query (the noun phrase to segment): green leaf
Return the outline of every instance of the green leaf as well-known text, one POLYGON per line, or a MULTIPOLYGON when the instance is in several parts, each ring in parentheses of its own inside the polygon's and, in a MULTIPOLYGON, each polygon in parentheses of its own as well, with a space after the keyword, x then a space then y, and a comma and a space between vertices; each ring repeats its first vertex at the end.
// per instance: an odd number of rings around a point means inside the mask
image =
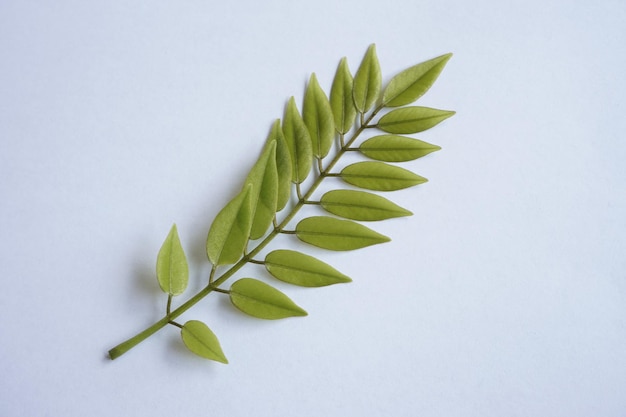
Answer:
POLYGON ((201 357, 223 363, 228 365, 228 361, 223 352, 218 339, 208 326, 202 322, 194 320, 191 320, 186 322, 181 330, 181 336, 184 343, 190 351, 201 357))
POLYGON ((455 114, 455 111, 449 111, 417 106, 412 106, 393 110, 381 117, 376 126, 382 130, 389 133, 399 134, 416 133, 424 131, 431 128, 455 114))
POLYGON ((207 239, 207 254, 210 261, 214 266, 234 263, 238 261, 243 253, 248 241, 252 222, 251 201, 250 201, 252 185, 248 185, 218 213, 211 226, 207 239))
POLYGON ((307 243, 326 249, 339 251, 352 250, 390 241, 389 238, 353 221, 343 220, 325 216, 315 216, 301 220, 296 227, 296 234, 299 239, 307 243))
POLYGON ((272 126, 267 142, 268 144, 274 140, 276 143, 276 166, 278 178, 277 204, 276 211, 279 211, 283 209, 289 201, 291 194, 292 162, 286 140, 281 127, 280 121, 278 118, 272 126))
POLYGON ((396 107, 406 105, 415 101, 427 92, 436 80, 452 55, 449 53, 413 66, 401 72, 391 79, 384 91, 382 101, 383 105, 387 107, 396 107))
POLYGON ((171 228, 158 254, 156 270, 157 270, 157 278, 161 289, 166 293, 173 295, 178 295, 183 293, 187 286, 189 273, 187 260, 179 238, 175 223, 171 228))
POLYGON ((423 141, 404 136, 390 135, 380 135, 371 138, 363 142, 359 148, 360 152, 366 156, 373 159, 390 162, 401 162, 413 160, 424 156, 430 153, 441 149, 439 146, 433 145, 423 141))
POLYGON ((295 316, 307 316, 307 312, 295 304, 291 299, 281 292, 273 287, 261 281, 250 278, 244 278, 233 283, 229 291, 231 302, 240 310, 245 313, 258 318, 267 319, 280 319, 295 316))
POLYGON ((278 182, 276 162, 276 142, 272 141, 267 145, 262 154, 251 170, 246 180, 246 184, 252 184, 251 193, 251 207, 253 219, 250 234, 250 239, 257 239, 264 235, 272 221, 276 213, 278 189, 278 182))
POLYGON ((369 161, 352 164, 344 168, 339 175, 344 181, 355 186, 367 189, 381 191, 392 191, 406 188, 426 182, 427 179, 402 168, 391 165, 381 162, 373 162, 369 161))
POLYGON ((330 102, 335 123, 336 130, 341 134, 347 133, 352 127, 354 123, 356 115, 356 110, 353 97, 353 78, 348 66, 346 57, 341 59, 336 72, 331 89, 330 96, 330 102))
POLYGON ((291 157, 292 163, 292 181, 298 184, 302 183, 306 178, 311 170, 313 156, 311 138, 307 128, 298 110, 294 99, 292 96, 287 104, 283 121, 283 131, 291 157))
POLYGON ((353 97, 356 107, 359 112, 364 113, 370 109, 379 97, 382 84, 382 76, 378 59, 376 53, 376 49, 374 43, 369 47, 354 77, 354 86, 353 97))
POLYGON ((334 284, 351 282, 352 280, 329 265, 315 258, 296 251, 286 250, 276 250, 269 253, 265 258, 265 266, 269 273, 278 279, 291 284, 307 287, 320 287, 334 284))
POLYGON ((354 220, 365 221, 373 221, 412 215, 411 212, 380 196, 368 192, 349 190, 335 190, 327 192, 323 195, 320 202, 322 207, 327 211, 336 215, 354 220))
POLYGON ((305 94, 303 108, 303 118, 309 132, 312 142, 313 154, 319 158, 325 157, 328 153, 332 145, 335 133, 335 128, 332 110, 328 98, 320 86, 314 73, 310 77, 305 94))

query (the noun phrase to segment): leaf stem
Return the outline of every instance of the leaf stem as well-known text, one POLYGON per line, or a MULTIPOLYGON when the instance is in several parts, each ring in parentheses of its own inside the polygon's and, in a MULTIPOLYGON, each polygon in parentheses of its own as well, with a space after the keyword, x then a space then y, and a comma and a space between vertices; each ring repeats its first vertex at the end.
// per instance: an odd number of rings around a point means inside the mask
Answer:
POLYGON ((295 234, 295 231, 287 231, 283 229, 291 221, 310 198, 325 178, 331 176, 335 176, 339 174, 329 174, 330 170, 334 167, 343 155, 366 128, 375 127, 375 125, 367 125, 383 107, 381 103, 366 119, 362 112, 361 117, 361 124, 349 140, 338 149, 337 153, 329 162, 325 169, 322 169, 321 159, 319 163, 320 173, 310 186, 306 193, 302 195, 300 184, 296 184, 298 201, 286 216, 261 242, 218 278, 214 280, 216 266, 212 267, 208 285, 201 290, 187 301, 141 332, 111 349, 108 353, 111 359, 116 359, 124 354, 168 324, 172 324, 173 320, 181 315, 213 291, 229 293, 218 287, 238 271, 256 255, 262 250, 280 233, 295 234))

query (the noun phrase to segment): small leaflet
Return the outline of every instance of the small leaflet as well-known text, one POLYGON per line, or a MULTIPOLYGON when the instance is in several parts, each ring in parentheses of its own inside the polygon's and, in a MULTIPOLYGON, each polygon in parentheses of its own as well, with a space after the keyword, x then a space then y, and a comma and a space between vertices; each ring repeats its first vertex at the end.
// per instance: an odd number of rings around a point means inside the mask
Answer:
POLYGON ((321 206, 327 211, 338 216, 354 220, 365 221, 376 221, 412 215, 410 211, 403 208, 383 197, 368 192, 352 190, 334 190, 328 192, 323 195, 320 201, 321 206))
POLYGON ((371 190, 380 191, 393 191, 406 188, 427 182, 427 179, 411 172, 405 169, 382 162, 367 161, 365 162, 360 162, 349 165, 342 170, 339 175, 346 182, 355 186, 371 190))
POLYGON ((228 361, 223 352, 218 339, 208 326, 202 322, 195 320, 191 320, 186 322, 181 330, 181 336, 184 343, 189 350, 195 354, 204 358, 223 363, 228 365, 228 361))
POLYGON ((389 238, 370 229, 358 223, 348 220, 342 220, 326 216, 316 216, 303 219, 296 225, 296 234, 299 239, 310 244, 321 248, 338 251, 354 250, 381 243, 390 241, 389 238))
POLYGON ((307 128, 298 110, 294 98, 291 97, 286 107, 283 122, 283 131, 288 148, 291 156, 292 164, 292 181, 297 184, 302 183, 310 173, 312 165, 313 154, 311 138, 307 128))
POLYGON ((307 86, 304 99, 303 112, 303 119, 311 137, 313 154, 319 158, 325 157, 329 152, 332 145, 335 134, 335 127, 332 109, 329 100, 317 81, 316 75, 313 73, 307 86))
POLYGON ((252 220, 250 197, 252 185, 248 185, 218 213, 211 226, 207 239, 207 256, 214 266, 235 263, 240 259, 248 242, 252 220))
POLYGON ((187 260, 179 238, 176 225, 174 223, 158 254, 156 270, 157 270, 157 277, 160 287, 164 292, 174 296, 182 294, 187 287, 189 274, 187 260))
POLYGON ((453 55, 449 53, 424 62, 411 67, 401 72, 392 78, 383 93, 382 104, 387 107, 397 107, 406 105, 412 103, 426 93, 435 82, 448 61, 453 55))
POLYGON ((287 204, 290 198, 291 193, 292 163, 289 149, 280 124, 280 119, 277 119, 272 126, 267 142, 268 144, 275 140, 276 144, 276 167, 278 178, 277 204, 276 211, 282 210, 287 204))
POLYGON ((382 85, 382 76, 379 62, 376 53, 376 48, 372 43, 369 47, 354 77, 354 86, 353 95, 355 106, 360 113, 365 113, 371 108, 378 99, 382 85))
POLYGON ((392 135, 379 135, 366 140, 359 146, 359 151, 366 156, 372 159, 389 162, 403 162, 418 159, 432 152, 440 150, 441 147, 416 139, 404 136, 392 135))
POLYGON ((307 316, 306 311, 299 307, 288 297, 283 293, 271 286, 261 281, 250 278, 243 278, 232 284, 229 292, 231 301, 233 305, 243 312, 254 317, 271 320, 279 319, 296 316, 307 316))
POLYGON ((288 250, 274 250, 265 257, 265 266, 269 273, 279 280, 292 284, 307 287, 321 287, 341 283, 347 283, 353 281, 349 278, 329 265, 311 256, 296 251, 288 250))
POLYGON ((346 57, 341 59, 336 72, 329 97, 335 123, 335 128, 340 134, 344 134, 352 129, 356 115, 356 109, 353 97, 353 78, 348 66, 346 57))
POLYGON ((444 120, 454 115, 454 111, 441 110, 425 107, 413 106, 396 109, 382 116, 376 126, 385 132, 397 134, 408 134, 422 132, 435 126, 444 120))
POLYGON ((252 224, 250 234, 250 239, 257 239, 264 235, 271 223, 276 213, 278 189, 278 178, 276 162, 276 141, 270 141, 260 157, 251 170, 246 180, 246 184, 252 184, 250 199, 251 199, 252 224))

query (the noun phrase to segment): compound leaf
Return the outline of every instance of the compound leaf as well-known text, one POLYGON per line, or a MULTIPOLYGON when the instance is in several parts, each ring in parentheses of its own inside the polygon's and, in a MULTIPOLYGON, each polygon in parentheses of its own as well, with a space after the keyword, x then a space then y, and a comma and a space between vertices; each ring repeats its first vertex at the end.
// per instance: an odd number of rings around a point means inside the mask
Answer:
POLYGON ((272 320, 295 316, 307 316, 306 311, 299 307, 288 297, 283 293, 271 286, 261 281, 250 278, 243 278, 232 284, 229 292, 231 301, 233 305, 243 312, 252 316, 259 318, 272 320))
POLYGON ((237 262, 243 253, 249 238, 252 221, 251 203, 250 201, 252 185, 248 185, 218 213, 213 222, 208 234, 206 247, 208 257, 212 264, 216 266, 218 265, 231 264, 237 262))
POLYGON ((292 164, 292 181, 298 184, 303 182, 306 178, 311 170, 313 154, 310 134, 298 110, 294 98, 291 97, 286 107, 283 122, 283 131, 288 148, 291 156, 292 164))
POLYGON ((359 112, 364 113, 370 109, 379 97, 382 84, 382 76, 378 59, 376 53, 376 48, 372 43, 369 47, 354 77, 353 92, 353 97, 356 108, 359 112))
POLYGON ((190 351, 201 357, 223 363, 228 365, 228 361, 223 352, 218 339, 208 326, 202 322, 194 320, 191 320, 186 322, 181 330, 181 336, 184 343, 190 351))
POLYGON ((352 127, 354 123, 356 115, 356 110, 353 97, 353 78, 348 66, 346 57, 341 59, 336 72, 330 94, 330 102, 335 123, 336 130, 341 134, 347 133, 352 127))
POLYGON ((436 80, 452 55, 449 53, 424 62, 411 67, 401 72, 392 78, 383 93, 382 104, 387 107, 396 107, 406 105, 415 101, 427 92, 436 80))
POLYGON ((296 234, 299 239, 307 243, 326 249, 340 251, 352 250, 390 241, 389 238, 370 229, 358 223, 348 220, 342 220, 326 216, 315 216, 303 219, 296 225, 296 234))
POLYGON ((379 135, 366 140, 359 147, 360 152, 366 156, 373 159, 389 162, 401 162, 413 160, 424 156, 432 152, 440 150, 440 147, 420 140, 408 137, 395 135, 379 135))
POLYGON ((319 158, 325 157, 328 153, 332 145, 335 132, 335 128, 332 109, 329 100, 317 81, 316 75, 313 73, 310 78, 305 94, 303 108, 303 119, 311 137, 313 154, 319 158))
POLYGON ((251 184, 251 209, 253 219, 250 234, 250 239, 258 239, 264 234, 271 223, 276 213, 278 189, 278 181, 276 159, 276 141, 271 141, 267 145, 262 154, 251 170, 246 180, 246 184, 251 184))
POLYGON ((412 215, 412 213, 383 197, 367 192, 351 190, 335 190, 327 192, 323 195, 320 201, 321 206, 327 211, 336 215, 354 220, 365 221, 373 221, 412 215))
POLYGON ((188 282, 189 273, 187 260, 179 238, 175 223, 171 228, 158 254, 156 270, 157 270, 157 279, 162 290, 171 295, 178 295, 183 293, 187 286, 188 282))
POLYGON ((344 181, 355 186, 367 189, 379 191, 392 191, 406 188, 426 182, 427 179, 402 168, 381 162, 367 161, 349 165, 342 170, 339 175, 344 181))
POLYGON ((278 279, 291 284, 307 287, 320 287, 334 284, 351 282, 352 280, 329 265, 315 258, 296 251, 288 250, 276 250, 269 253, 265 258, 265 266, 269 273, 278 279))
POLYGON ((421 132, 431 128, 455 114, 455 111, 440 110, 426 107, 416 106, 412 106, 393 110, 381 117, 376 127, 388 133, 400 134, 415 133, 421 132))

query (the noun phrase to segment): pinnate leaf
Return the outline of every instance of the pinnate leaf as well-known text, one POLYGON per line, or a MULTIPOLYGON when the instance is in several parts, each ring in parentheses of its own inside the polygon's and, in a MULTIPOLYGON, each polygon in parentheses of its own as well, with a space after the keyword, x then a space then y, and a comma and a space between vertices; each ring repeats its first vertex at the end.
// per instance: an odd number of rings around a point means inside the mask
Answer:
POLYGON ((455 111, 440 110, 426 107, 416 106, 394 109, 380 118, 376 126, 380 129, 388 133, 401 134, 416 133, 424 131, 433 127, 448 118, 454 115, 455 111))
POLYGON ((220 265, 236 263, 242 255, 249 239, 252 218, 250 197, 252 185, 248 185, 218 213, 211 226, 207 239, 207 254, 209 259, 215 266, 220 265))
POLYGON ((218 339, 208 326, 202 322, 195 320, 191 320, 186 322, 181 330, 181 336, 184 343, 190 351, 201 357, 226 364, 229 363, 223 352, 218 339))
POLYGON ((369 47, 354 77, 353 92, 353 97, 356 108, 359 112, 364 113, 369 110, 378 99, 382 85, 382 76, 378 59, 376 53, 376 48, 372 43, 369 47))
POLYGON ((278 189, 278 182, 276 160, 276 141, 271 141, 265 148, 262 154, 251 170, 246 180, 246 184, 251 184, 252 186, 250 193, 252 215, 253 219, 250 234, 250 239, 258 239, 264 234, 271 223, 276 212, 278 189))
POLYGON ((446 54, 430 60, 429 60, 411 67, 401 72, 392 78, 383 93, 382 104, 387 107, 396 107, 406 105, 415 101, 429 90, 440 74, 447 62, 451 58, 452 54, 446 54))
POLYGON ((299 239, 312 245, 331 250, 342 251, 358 249, 373 245, 390 241, 389 238, 370 229, 358 223, 348 220, 342 220, 326 216, 316 216, 303 219, 296 225, 296 234, 299 239))
POLYGON ((344 134, 348 132, 352 127, 354 123, 356 115, 356 110, 353 97, 353 78, 348 66, 346 57, 341 59, 336 72, 331 89, 330 96, 330 101, 336 129, 339 133, 344 134))
POLYGON ((310 135, 302 117, 299 112, 294 98, 291 97, 286 107, 283 122, 283 131, 288 148, 291 156, 292 166, 292 181, 298 184, 303 182, 306 178, 311 170, 313 155, 311 139, 310 135))
POLYGON ((412 213, 383 197, 367 192, 351 190, 335 190, 327 192, 323 195, 320 201, 321 206, 327 211, 336 215, 354 220, 365 221, 373 221, 412 215, 412 213))
POLYGON ((426 182, 427 179, 402 168, 381 162, 365 161, 352 164, 344 168, 339 175, 346 182, 355 186, 367 189, 379 191, 392 191, 406 188, 426 182))
POLYGON ((232 284, 229 292, 231 301, 235 307, 245 313, 258 318, 267 319, 280 319, 295 316, 307 316, 306 311, 299 307, 288 297, 283 293, 271 286, 261 281, 250 278, 243 278, 232 284))
POLYGON ((360 152, 366 156, 373 159, 389 162, 402 162, 416 159, 424 156, 432 152, 440 150, 440 147, 420 140, 408 137, 395 135, 380 135, 371 138, 363 142, 359 148, 360 152))
POLYGON ((179 238, 175 223, 171 228, 158 254, 157 261, 157 279, 162 290, 171 295, 178 295, 183 293, 187 286, 189 273, 187 260, 179 238))
POLYGON ((351 279, 338 271, 329 265, 311 256, 296 251, 288 250, 276 250, 269 253, 265 258, 265 266, 269 273, 279 280, 296 285, 307 287, 320 287, 334 284, 351 282, 351 279))
POLYGON ((332 109, 329 100, 317 81, 316 75, 313 73, 307 86, 304 99, 303 112, 303 118, 311 137, 313 154, 319 158, 325 157, 328 153, 332 145, 335 132, 335 128, 332 109))

